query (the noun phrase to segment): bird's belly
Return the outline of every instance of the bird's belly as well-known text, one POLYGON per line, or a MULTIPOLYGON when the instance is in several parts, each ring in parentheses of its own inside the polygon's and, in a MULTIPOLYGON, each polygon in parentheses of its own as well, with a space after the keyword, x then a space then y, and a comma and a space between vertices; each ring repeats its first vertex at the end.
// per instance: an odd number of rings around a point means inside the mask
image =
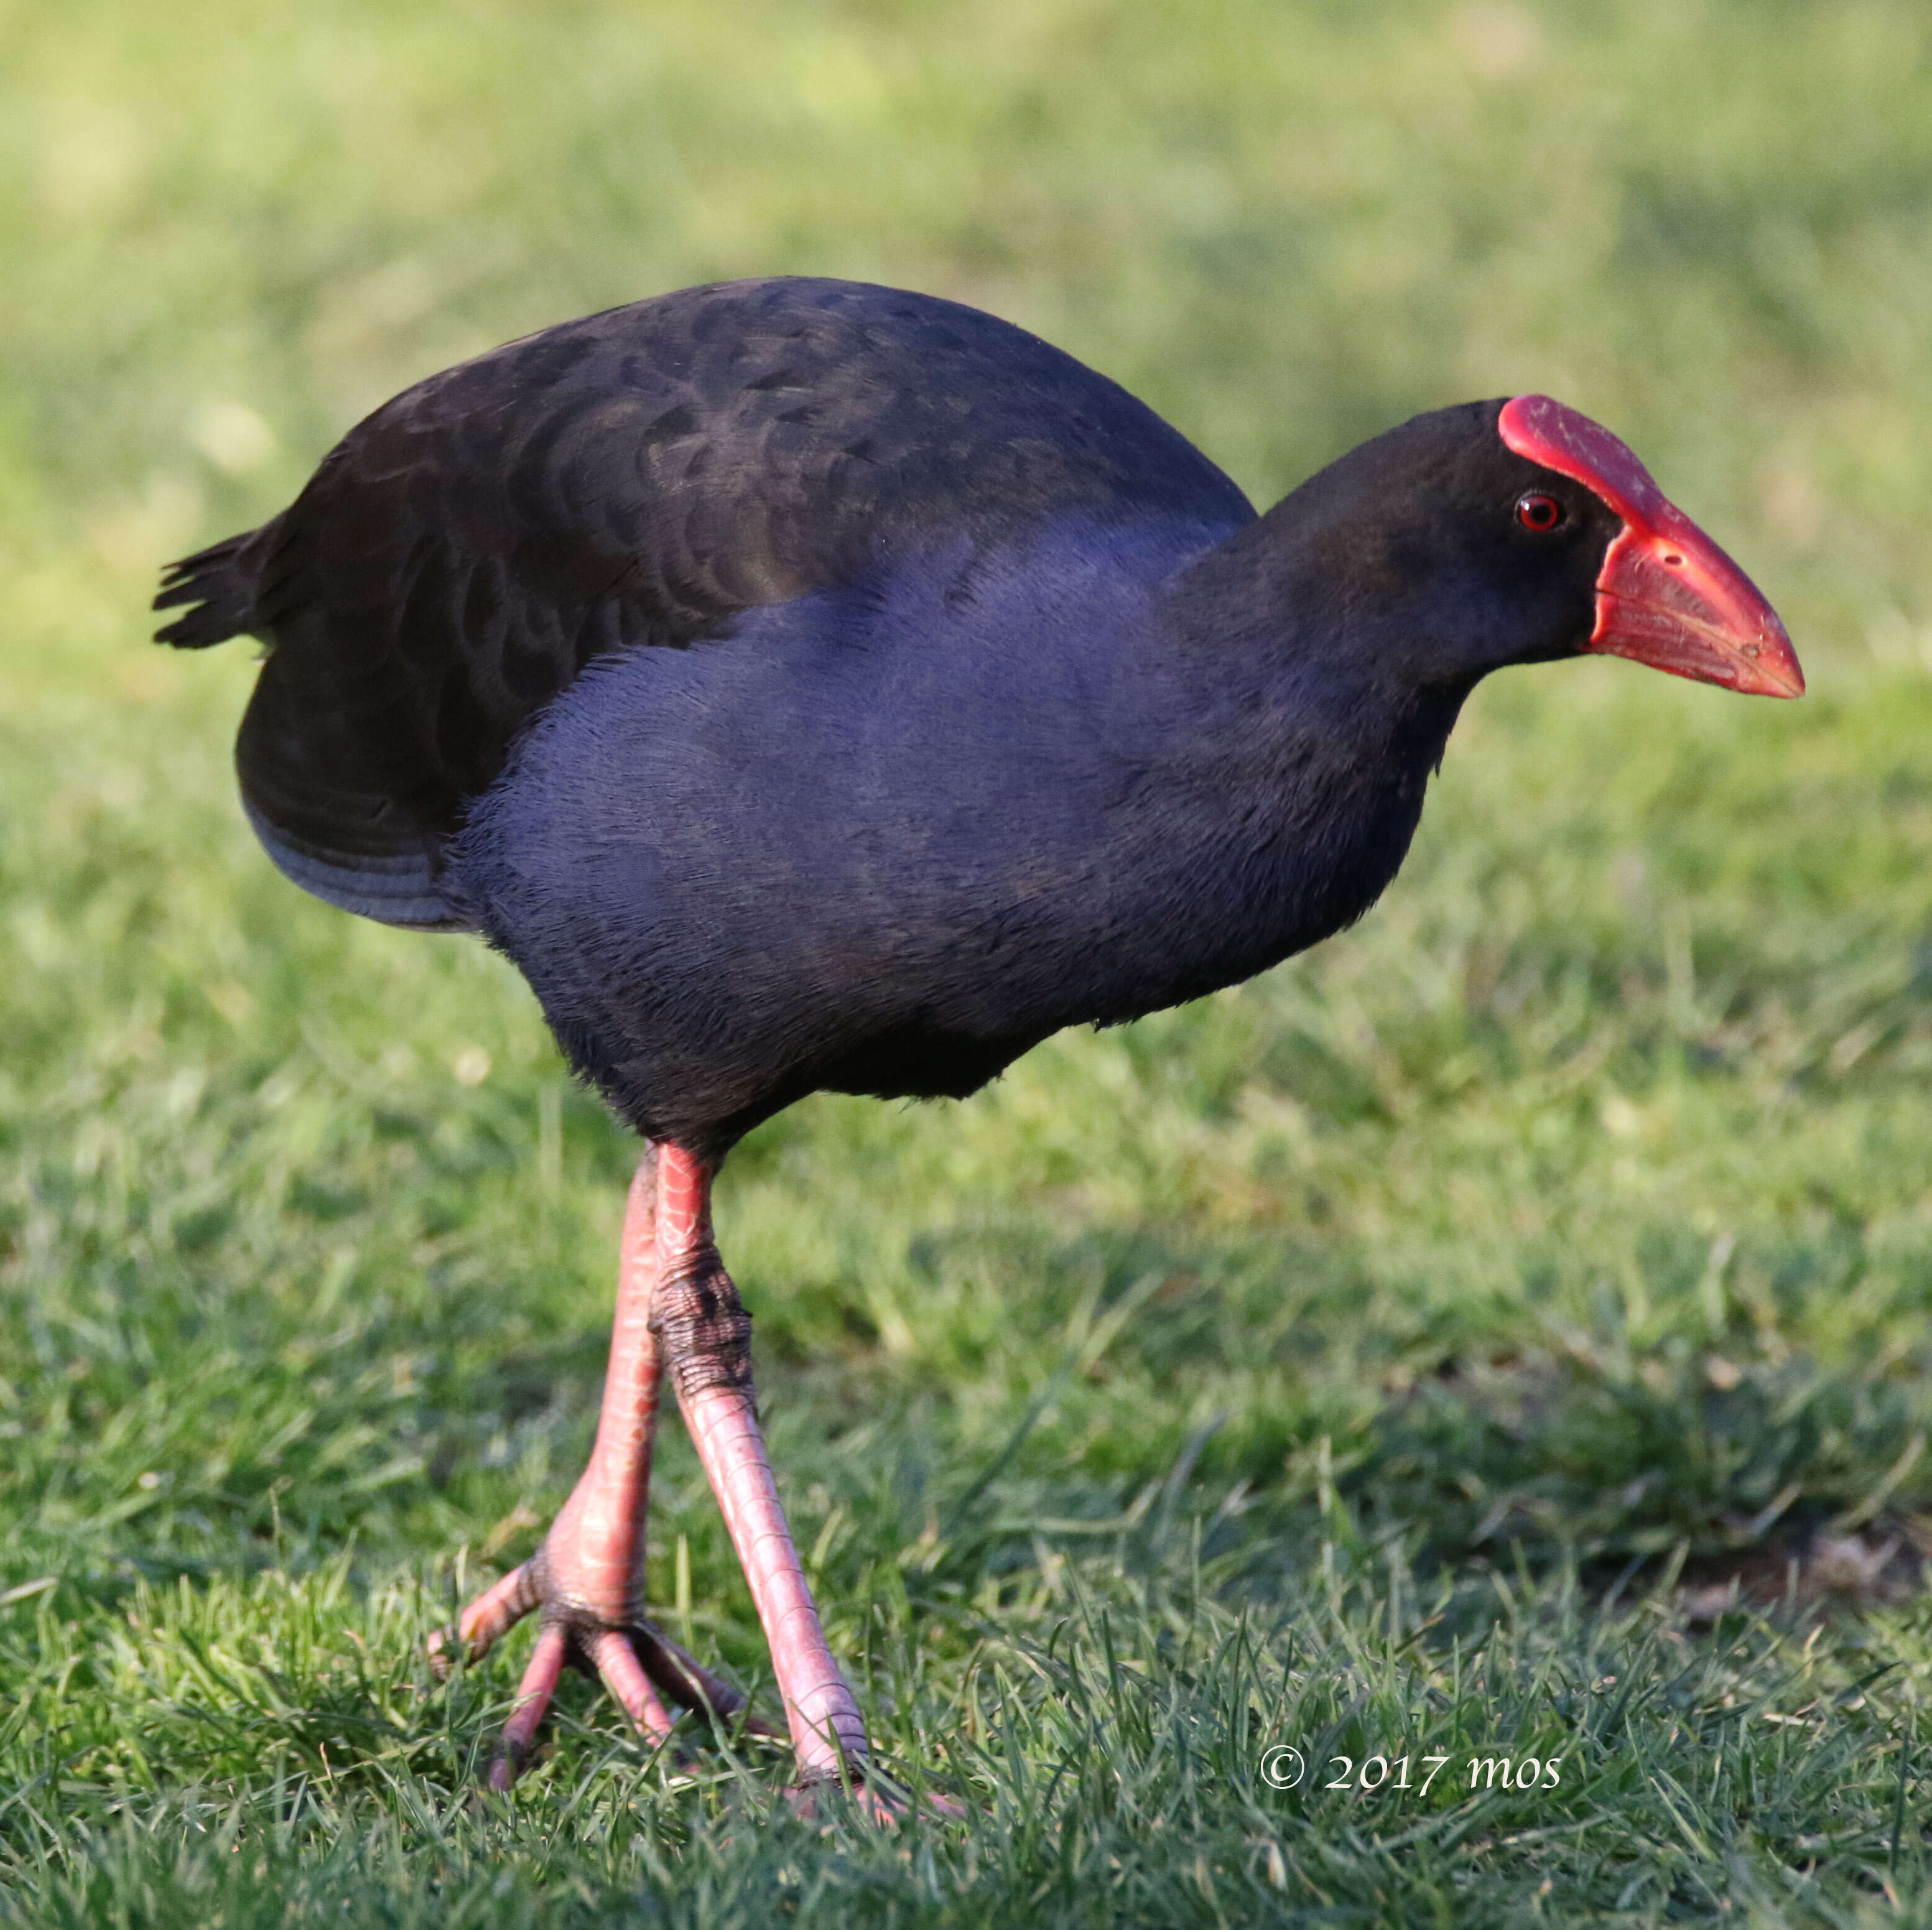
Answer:
POLYGON ((1045 1035, 1023 1033, 992 1039, 926 1022, 914 1021, 884 1029, 851 1046, 821 1069, 814 1081, 818 1089, 885 1098, 965 1098, 994 1077, 1045 1035))

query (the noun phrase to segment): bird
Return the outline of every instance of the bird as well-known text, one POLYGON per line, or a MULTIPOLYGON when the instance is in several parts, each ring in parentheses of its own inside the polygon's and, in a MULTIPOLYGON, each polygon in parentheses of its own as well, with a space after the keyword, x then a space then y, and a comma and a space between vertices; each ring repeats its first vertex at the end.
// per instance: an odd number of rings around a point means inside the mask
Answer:
POLYGON ((717 1248, 710 1194, 721 1162, 754 1126, 818 1090, 914 1100, 968 1095, 1063 1027, 1121 1023, 1244 980, 1359 920, 1396 874, 1462 703, 1494 670, 1605 653, 1743 693, 1796 697, 1804 680, 1785 628, 1764 596, 1608 429, 1535 392, 1431 409, 1376 435, 1311 475, 1265 514, 1181 433, 1118 384, 1016 325, 943 298, 835 279, 782 276, 687 288, 544 328, 416 383, 351 429, 280 515, 170 566, 158 641, 194 649, 249 634, 267 646, 236 746, 241 802, 268 857, 297 886, 345 911, 416 931, 478 933, 522 970, 570 1067, 642 1140, 623 1224, 610 1359, 590 1462, 535 1554, 464 1608, 442 1650, 478 1659, 526 1614, 539 1629, 486 1776, 506 1790, 529 1757, 564 1666, 597 1674, 646 1737, 669 1737, 677 1711, 752 1719, 742 1695, 653 1624, 644 1596, 649 1482, 662 1385, 668 1377, 748 1581, 784 1710, 799 1800, 837 1781, 882 1817, 903 1813, 807 1587, 759 1428, 747 1311, 717 1248))

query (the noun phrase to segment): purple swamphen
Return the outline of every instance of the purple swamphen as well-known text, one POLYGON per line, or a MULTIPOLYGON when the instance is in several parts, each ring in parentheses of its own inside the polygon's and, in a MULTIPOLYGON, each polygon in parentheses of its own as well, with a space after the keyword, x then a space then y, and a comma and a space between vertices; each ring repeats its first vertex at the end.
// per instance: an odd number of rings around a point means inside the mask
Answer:
POLYGON ((798 1758, 800 1786, 868 1770, 864 1721, 819 1626, 758 1428, 746 1314, 711 1236, 712 1177, 742 1134, 808 1092, 963 1096, 1059 1027, 1124 1021, 1244 979, 1358 919, 1396 874, 1461 703, 1499 667, 1606 652, 1744 692, 1798 696, 1802 674, 1772 609, 1610 433, 1544 396, 1468 403, 1418 416, 1342 456, 1263 516, 1206 457, 1124 390, 1021 329, 951 301, 838 280, 775 278, 688 289, 544 330, 417 384, 352 430, 282 514, 172 566, 156 607, 190 606, 159 635, 185 648, 252 633, 269 646, 237 745, 242 801, 262 844, 291 880, 337 906, 400 926, 481 933, 524 971, 570 1064, 645 1140, 625 1230, 610 1363, 590 1463, 537 1554, 465 1608, 458 1634, 474 1656, 532 1609, 542 1626, 490 1780, 514 1776, 567 1660, 595 1669, 646 1733, 668 1731, 668 1706, 730 1711, 742 1699, 652 1626, 643 1602, 646 1497, 660 1379, 667 1369, 752 1589, 798 1758))

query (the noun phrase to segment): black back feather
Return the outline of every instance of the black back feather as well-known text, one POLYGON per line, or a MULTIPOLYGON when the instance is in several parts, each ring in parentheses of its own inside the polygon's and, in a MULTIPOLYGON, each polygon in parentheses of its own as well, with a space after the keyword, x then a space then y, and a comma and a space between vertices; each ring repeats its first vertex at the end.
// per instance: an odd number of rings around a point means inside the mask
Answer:
POLYGON ((470 921, 443 881, 443 850, 525 728, 594 658, 637 645, 686 647, 718 634, 740 613, 858 580, 914 550, 946 541, 997 547, 1054 517, 1244 522, 1254 513, 1237 487, 1172 427, 1120 387, 1023 331, 963 305, 866 284, 785 277, 692 289, 548 328, 429 379, 388 403, 346 436, 284 514, 172 566, 155 607, 193 605, 158 640, 194 649, 250 632, 272 646, 237 743, 241 786, 252 822, 281 868, 308 889, 348 909, 399 925, 452 928, 470 921))

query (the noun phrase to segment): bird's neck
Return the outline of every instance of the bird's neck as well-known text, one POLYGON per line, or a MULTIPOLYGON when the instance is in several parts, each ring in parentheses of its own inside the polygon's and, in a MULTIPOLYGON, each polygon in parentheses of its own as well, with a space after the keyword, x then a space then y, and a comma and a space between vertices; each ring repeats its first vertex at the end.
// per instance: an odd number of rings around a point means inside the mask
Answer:
POLYGON ((1174 741, 1179 758, 1216 782, 1273 791, 1290 825, 1313 809, 1370 810, 1378 798, 1415 805, 1476 678, 1429 681, 1409 673, 1402 637, 1384 635, 1373 600, 1354 596, 1322 529, 1308 530, 1278 511, 1250 523, 1180 568, 1157 594, 1150 612, 1150 644, 1171 700, 1190 721, 1174 741))
POLYGON ((1184 983, 1166 987, 1163 1003, 1244 978, 1354 922, 1373 904, 1400 868, 1417 826, 1428 783, 1470 685, 1431 688, 1405 682, 1322 571, 1264 529, 1264 519, 1182 568, 1153 601, 1133 679, 1149 759, 1138 775, 1133 828, 1117 856, 1150 900, 1130 914, 1157 930, 1185 920, 1196 934, 1184 983))
POLYGON ((1264 709, 1328 733, 1338 751, 1375 752, 1394 766, 1425 772, 1439 760, 1449 732, 1478 675, 1422 675, 1408 626, 1376 579, 1386 567, 1366 568, 1346 515, 1303 490, 1189 560, 1165 584, 1157 618, 1169 642, 1184 649, 1209 685, 1252 694, 1264 709))

